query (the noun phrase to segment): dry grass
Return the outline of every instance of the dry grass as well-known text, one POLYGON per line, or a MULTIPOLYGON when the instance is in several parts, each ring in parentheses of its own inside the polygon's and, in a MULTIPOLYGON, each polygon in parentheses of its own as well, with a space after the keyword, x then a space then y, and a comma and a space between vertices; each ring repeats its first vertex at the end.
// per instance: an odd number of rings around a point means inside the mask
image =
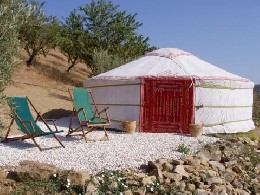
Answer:
POLYGON ((50 66, 48 66, 39 62, 35 62, 34 66, 35 68, 39 73, 40 74, 42 74, 58 82, 61 82, 65 84, 72 85, 78 87, 82 87, 83 85, 83 81, 80 81, 76 79, 75 75, 73 75, 69 73, 60 71, 60 70, 54 67, 50 66))
MULTIPOLYGON (((25 63, 27 58, 26 54, 23 50, 20 55, 21 57, 21 65, 14 71, 13 76, 13 83, 6 88, 4 92, 6 96, 28 96, 37 109, 39 111, 45 116, 49 118, 58 118, 70 115, 70 112, 72 108, 72 104, 68 93, 68 89, 77 86, 82 86, 83 82, 87 79, 90 72, 86 64, 81 63, 77 64, 75 68, 68 73, 66 71, 68 66, 66 57, 57 50, 51 50, 49 54, 46 58, 43 56, 37 57, 32 67, 28 68, 25 63)), ((10 121, 9 112, 9 108, 6 104, 4 107, 0 108, 1 117, 5 125, 8 126, 10 121)), ((6 127, 5 127, 2 132, 6 130, 6 127)), ((32 112, 34 116, 36 114, 32 112)), ((0 133, 1 135, 1 128, 0 133)))
MULTIPOLYGON (((91 71, 87 66, 86 64, 81 62, 76 65, 70 72, 67 72, 67 68, 69 67, 66 56, 65 56, 57 49, 52 49, 46 57, 42 55, 38 56, 34 61, 32 66, 39 74, 44 75, 48 77, 52 80, 63 83, 63 84, 67 84, 80 87, 81 86, 83 86, 83 81, 88 78, 89 74, 90 76, 91 71)), ((28 57, 26 53, 25 52, 21 52, 21 58, 24 63, 22 64, 24 64, 28 57)))
POLYGON ((259 127, 255 127, 257 128, 253 130, 245 133, 241 133, 227 134, 213 134, 212 136, 225 139, 236 138, 242 137, 243 138, 247 137, 251 139, 252 140, 258 140, 260 144, 260 129, 259 127))

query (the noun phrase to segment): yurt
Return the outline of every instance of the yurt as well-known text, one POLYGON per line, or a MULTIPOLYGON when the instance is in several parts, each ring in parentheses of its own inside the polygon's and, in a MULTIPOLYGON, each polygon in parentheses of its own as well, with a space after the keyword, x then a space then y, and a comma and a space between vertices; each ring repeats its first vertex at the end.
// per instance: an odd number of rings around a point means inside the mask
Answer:
POLYGON ((101 109, 105 107, 109 107, 108 112, 112 123, 111 127, 118 129, 122 129, 122 122, 127 121, 137 121, 137 131, 143 132, 166 133, 180 133, 189 134, 189 124, 202 124, 204 134, 221 133, 230 133, 245 132, 253 129, 254 125, 252 118, 253 90, 254 83, 249 80, 228 72, 209 63, 200 59, 192 54, 179 49, 171 48, 161 48, 119 67, 93 77, 85 81, 84 86, 92 90, 96 105, 101 109))

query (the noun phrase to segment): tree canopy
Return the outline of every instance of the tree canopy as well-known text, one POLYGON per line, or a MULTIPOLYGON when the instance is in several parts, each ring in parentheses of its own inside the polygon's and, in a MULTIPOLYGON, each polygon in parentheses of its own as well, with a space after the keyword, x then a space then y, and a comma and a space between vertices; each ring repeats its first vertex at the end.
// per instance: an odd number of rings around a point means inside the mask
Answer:
POLYGON ((24 44, 24 48, 28 54, 29 55, 29 59, 27 61, 27 66, 31 66, 32 62, 37 55, 41 54, 46 55, 48 52, 50 48, 55 48, 57 41, 58 32, 59 26, 59 22, 53 17, 52 16, 46 17, 43 12, 42 8, 44 4, 44 1, 43 3, 39 3, 33 0, 31 0, 28 4, 28 22, 21 26, 20 33, 20 38, 21 40, 24 44))
POLYGON ((61 50, 62 53, 66 56, 68 60, 69 66, 67 70, 69 72, 71 68, 73 68, 77 63, 77 62, 81 61, 86 57, 84 56, 89 55, 89 45, 85 43, 87 43, 88 35, 83 29, 83 22, 81 16, 77 14, 76 10, 73 10, 70 14, 65 20, 65 21, 62 25, 60 32, 60 36, 58 44, 58 46, 61 50))
MULTIPOLYGON (((83 61, 92 69, 92 74, 97 74, 113 68, 119 65, 119 63, 124 63, 140 56, 155 48, 150 46, 149 42, 149 38, 138 33, 138 30, 143 24, 136 20, 137 14, 130 14, 125 11, 121 11, 118 5, 114 5, 110 0, 94 0, 90 3, 75 10, 71 11, 70 15, 61 22, 54 17, 44 15, 43 10, 44 2, 40 3, 34 0, 24 0, 20 1, 12 0, 2 0, 0 5, 2 10, 1 17, 8 17, 9 23, 16 22, 16 26, 12 26, 15 30, 15 35, 13 39, 19 38, 28 54, 27 67, 31 65, 36 56, 40 54, 47 55, 50 48, 59 47, 62 53, 67 56, 69 66, 67 71, 74 67, 78 62, 83 61), (10 14, 15 12, 15 7, 9 8, 11 13, 5 14, 4 6, 13 4, 19 5, 13 17, 19 14, 21 15, 18 23, 10 14), (108 60, 101 60, 102 56, 108 60), (26 19, 26 23, 20 21, 26 19)), ((2 27, 5 21, 1 19, 2 27)), ((9 32, 7 27, 7 31, 2 33, 9 32)), ((9 39, 6 35, 4 38, 9 39)), ((9 55, 13 55, 11 51, 9 55)), ((4 35, 1 36, 2 40, 4 35)))
MULTIPOLYGON (((4 98, 3 92, 6 86, 11 82, 11 78, 13 70, 17 63, 16 55, 19 48, 20 47, 19 34, 20 27, 25 23, 27 18, 27 14, 25 11, 26 5, 24 1, 18 0, 1 0, 0 7, 0 103, 2 106, 4 98)), ((0 120, 0 125, 2 124, 0 120)))
POLYGON ((0 62, 0 94, 2 95, 5 86, 10 82, 11 76, 12 71, 16 63, 16 54, 20 45, 19 36, 19 30, 21 26, 26 20, 26 16, 24 10, 25 6, 25 2, 18 0, 2 0, 0 6, 0 62))
POLYGON ((109 52, 107 53, 119 55, 124 58, 133 58, 142 55, 149 50, 152 50, 148 42, 149 38, 138 34, 137 31, 143 24, 137 21, 136 18, 137 14, 129 14, 125 11, 120 11, 118 5, 114 5, 111 1, 103 0, 98 0, 84 6, 79 9, 83 12, 82 17, 84 22, 84 26, 86 30, 89 34, 91 38, 95 41, 96 48, 100 48, 109 52))
POLYGON ((135 19, 137 14, 129 14, 125 11, 120 11, 118 5, 114 5, 111 1, 103 0, 93 0, 91 3, 81 7, 77 10, 72 11, 63 25, 62 43, 60 41, 60 47, 63 53, 67 55, 71 64, 68 70, 74 66, 78 60, 84 60, 92 70, 93 74, 98 74, 101 70, 106 71, 109 69, 104 67, 108 67, 112 68, 118 65, 104 64, 104 61, 100 63, 95 60, 95 63, 93 60, 95 54, 95 59, 100 59, 101 54, 105 57, 110 56, 110 59, 118 59, 117 61, 125 62, 140 56, 153 49, 148 42, 149 38, 137 33, 138 28, 143 25, 135 19), (105 65, 102 67, 97 67, 101 64, 105 65), (96 54, 100 51, 100 55, 96 54))

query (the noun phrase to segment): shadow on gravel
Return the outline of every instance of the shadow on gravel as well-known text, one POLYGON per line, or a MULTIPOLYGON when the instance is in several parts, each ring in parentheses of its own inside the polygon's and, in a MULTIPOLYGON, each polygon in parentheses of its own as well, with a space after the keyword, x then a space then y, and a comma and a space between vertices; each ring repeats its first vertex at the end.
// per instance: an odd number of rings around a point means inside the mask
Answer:
POLYGON ((72 112, 71 110, 59 109, 53 109, 43 114, 42 115, 43 118, 46 119, 59 119, 64 117, 68 117, 71 116, 72 112))
POLYGON ((22 149, 35 148, 33 147, 37 148, 33 143, 29 143, 24 141, 14 141, 10 142, 12 141, 4 143, 3 144, 3 145, 13 148, 21 149, 22 151, 22 149))

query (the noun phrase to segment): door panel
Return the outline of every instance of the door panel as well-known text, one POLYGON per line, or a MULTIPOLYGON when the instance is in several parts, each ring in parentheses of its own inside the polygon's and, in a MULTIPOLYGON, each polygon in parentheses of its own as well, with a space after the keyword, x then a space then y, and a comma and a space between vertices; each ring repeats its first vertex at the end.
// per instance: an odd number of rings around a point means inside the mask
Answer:
POLYGON ((182 133, 189 134, 188 125, 192 122, 193 104, 193 88, 191 84, 191 80, 170 80, 166 79, 162 80, 154 79, 144 79, 143 86, 143 95, 142 102, 143 100, 142 119, 142 130, 145 132, 155 132, 160 133, 164 132, 173 133, 182 133))

